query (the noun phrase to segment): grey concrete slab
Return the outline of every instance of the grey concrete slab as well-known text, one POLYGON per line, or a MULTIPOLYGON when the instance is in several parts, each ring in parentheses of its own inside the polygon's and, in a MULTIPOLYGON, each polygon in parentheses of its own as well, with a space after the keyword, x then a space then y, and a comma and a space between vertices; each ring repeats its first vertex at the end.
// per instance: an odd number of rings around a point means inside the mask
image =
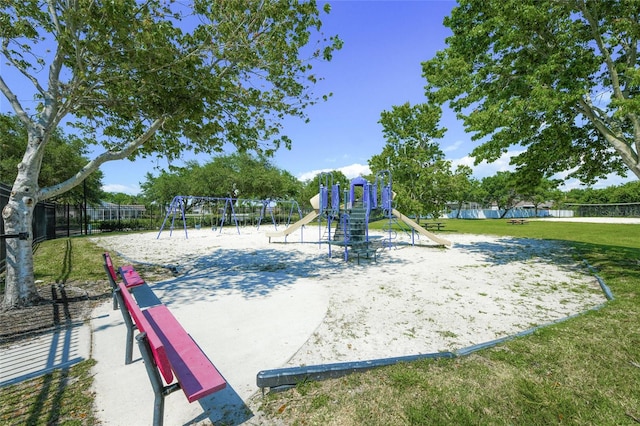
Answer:
POLYGON ((71 325, 64 329, 57 330, 1 347, 0 348, 0 387, 14 384, 49 373, 56 369, 67 368, 82 361, 90 358, 91 350, 91 328, 88 324, 77 323, 71 325))

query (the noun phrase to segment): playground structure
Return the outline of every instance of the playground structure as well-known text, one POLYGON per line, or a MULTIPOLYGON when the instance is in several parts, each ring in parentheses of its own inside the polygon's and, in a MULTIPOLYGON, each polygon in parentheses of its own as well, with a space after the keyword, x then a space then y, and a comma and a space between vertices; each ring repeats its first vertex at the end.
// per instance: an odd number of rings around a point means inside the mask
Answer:
POLYGON ((194 228, 198 229, 205 225, 221 232, 226 223, 235 225, 237 233, 240 234, 240 223, 254 225, 259 229, 264 220, 269 217, 276 231, 265 233, 270 242, 272 237, 287 237, 297 230, 301 230, 301 242, 303 242, 303 229, 314 221, 318 221, 318 241, 328 243, 330 257, 332 257, 332 245, 342 246, 345 262, 353 254, 359 259, 363 257, 376 259, 378 249, 393 247, 396 233, 393 228, 394 223, 406 224, 411 232, 411 240, 413 244, 416 233, 446 247, 450 247, 453 243, 430 232, 408 217, 393 208, 394 193, 392 189, 392 180, 390 171, 382 171, 377 174, 373 185, 361 176, 351 180, 348 188, 341 189, 339 184, 334 184, 332 173, 322 173, 319 177, 319 192, 310 200, 313 210, 304 217, 296 200, 261 200, 226 197, 214 197, 177 195, 172 199, 157 236, 158 239, 168 224, 171 237, 176 226, 176 219, 181 221, 185 236, 188 240, 188 222, 192 223, 194 228), (387 218, 388 222, 384 229, 387 237, 370 238, 368 222, 387 218), (300 218, 292 224, 292 219, 296 213, 300 218), (286 227, 278 231, 278 222, 286 227), (237 212, 239 208, 246 209, 241 213, 237 212))
POLYGON ((319 193, 310 200, 314 210, 297 222, 280 231, 265 233, 270 242, 272 237, 286 237, 300 228, 302 237, 302 232, 305 226, 317 219, 318 225, 319 241, 327 241, 329 248, 329 256, 332 257, 332 244, 343 247, 345 262, 352 255, 356 255, 359 260, 362 256, 376 259, 376 252, 379 248, 392 247, 395 234, 392 225, 398 221, 408 226, 412 233, 412 242, 416 233, 446 247, 450 247, 453 243, 428 231, 413 220, 396 210, 393 206, 394 193, 392 189, 392 180, 390 171, 383 171, 376 174, 376 181, 372 184, 362 177, 352 179, 348 188, 342 190, 339 184, 333 184, 333 177, 331 173, 322 173, 319 177, 319 193), (389 221, 384 230, 388 237, 381 239, 374 239, 369 236, 368 222, 385 218, 389 221), (335 222, 335 230, 331 227, 335 222))
MULTIPOLYGON (((283 230, 280 231, 268 232, 266 234, 269 240, 273 237, 286 237, 292 233, 299 229, 303 230, 305 225, 309 224, 319 216, 319 199, 320 195, 318 194, 310 200, 313 210, 302 219, 290 225, 283 230)), ((301 234, 301 240, 303 240, 303 234, 301 234)))
POLYGON ((236 230, 239 235, 241 225, 255 225, 258 229, 265 219, 270 218, 276 230, 279 222, 286 226, 290 225, 292 219, 296 213, 302 218, 302 212, 296 200, 277 200, 269 199, 263 200, 234 198, 230 197, 214 197, 177 195, 172 199, 158 234, 158 239, 168 224, 171 237, 176 225, 176 219, 182 222, 185 238, 188 238, 188 222, 191 222, 197 230, 205 224, 215 231, 222 232, 224 226, 228 223, 235 225, 236 230))

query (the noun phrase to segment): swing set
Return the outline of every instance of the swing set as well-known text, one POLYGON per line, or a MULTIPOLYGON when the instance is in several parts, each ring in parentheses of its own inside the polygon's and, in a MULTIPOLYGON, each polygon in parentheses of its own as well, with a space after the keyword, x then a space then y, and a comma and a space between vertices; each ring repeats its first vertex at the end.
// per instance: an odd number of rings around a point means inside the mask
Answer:
POLYGON ((231 224, 235 225, 237 233, 240 234, 240 226, 255 225, 258 229, 264 220, 269 216, 276 230, 279 220, 288 226, 296 211, 301 219, 302 212, 296 200, 276 200, 270 199, 262 200, 225 197, 186 196, 180 195, 174 197, 168 208, 157 237, 159 239, 165 226, 169 226, 169 237, 181 221, 187 240, 188 238, 188 228, 192 224, 195 229, 201 229, 203 225, 210 226, 213 231, 217 230, 221 233, 225 225, 231 224), (286 218, 282 216, 282 212, 287 212, 286 218))

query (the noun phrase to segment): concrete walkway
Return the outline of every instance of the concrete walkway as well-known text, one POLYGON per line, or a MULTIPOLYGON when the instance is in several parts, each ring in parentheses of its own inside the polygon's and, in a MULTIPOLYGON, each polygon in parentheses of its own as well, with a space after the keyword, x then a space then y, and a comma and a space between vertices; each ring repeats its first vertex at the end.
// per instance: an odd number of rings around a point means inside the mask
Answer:
POLYGON ((71 324, 65 328, 42 334, 38 336, 0 347, 0 387, 7 386, 47 374, 57 369, 64 369, 91 357, 91 328, 89 324, 79 322, 71 324))

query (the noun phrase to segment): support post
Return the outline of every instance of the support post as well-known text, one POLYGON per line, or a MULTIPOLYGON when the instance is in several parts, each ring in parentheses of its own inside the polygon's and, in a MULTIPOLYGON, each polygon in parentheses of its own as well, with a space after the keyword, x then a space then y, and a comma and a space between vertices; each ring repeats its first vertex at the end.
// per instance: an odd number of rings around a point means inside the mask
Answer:
POLYGON ((131 364, 132 362, 133 338, 134 332, 137 328, 133 322, 124 302, 122 296, 120 292, 120 288, 116 288, 114 291, 114 296, 121 311, 125 324, 127 331, 126 341, 125 358, 125 365, 131 364))
POLYGON ((164 386, 163 383, 162 378, 155 363, 153 355, 146 338, 146 333, 144 332, 139 334, 136 338, 144 363, 148 375, 154 392, 154 401, 153 426, 163 426, 164 410, 164 397, 181 388, 178 382, 164 386))

